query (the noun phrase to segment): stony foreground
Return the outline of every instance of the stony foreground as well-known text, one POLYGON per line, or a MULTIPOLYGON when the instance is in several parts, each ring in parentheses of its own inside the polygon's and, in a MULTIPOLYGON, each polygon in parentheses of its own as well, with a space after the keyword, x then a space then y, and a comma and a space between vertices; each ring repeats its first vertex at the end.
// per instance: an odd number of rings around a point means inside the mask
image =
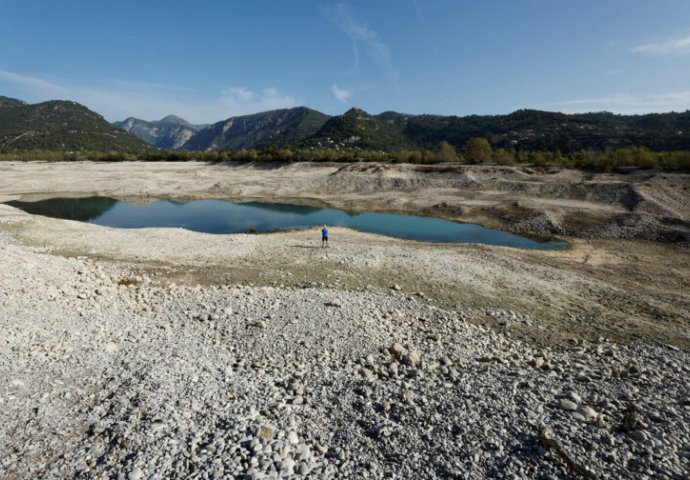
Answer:
POLYGON ((454 309, 439 309, 432 300, 397 287, 350 289, 278 287, 176 285, 168 279, 136 275, 124 264, 57 256, 21 244, 0 229, 0 478, 107 478, 140 479, 191 478, 576 478, 554 451, 542 448, 538 435, 543 425, 553 426, 558 441, 577 460, 602 478, 683 479, 690 473, 690 365, 687 353, 659 343, 641 342, 628 347, 606 341, 573 343, 570 348, 538 349, 470 322, 473 316, 489 314, 507 326, 537 321, 524 313, 459 305, 454 309))

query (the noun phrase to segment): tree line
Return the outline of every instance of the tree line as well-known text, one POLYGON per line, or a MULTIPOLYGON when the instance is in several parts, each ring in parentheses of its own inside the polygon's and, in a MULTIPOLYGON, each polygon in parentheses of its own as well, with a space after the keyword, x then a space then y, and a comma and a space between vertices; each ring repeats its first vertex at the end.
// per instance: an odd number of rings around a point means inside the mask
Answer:
POLYGON ((128 161, 184 161, 256 163, 277 162, 379 162, 425 164, 447 163, 512 165, 517 164, 546 165, 561 165, 575 168, 609 172, 619 168, 632 167, 690 171, 690 151, 671 151, 657 152, 644 147, 626 147, 603 151, 584 149, 563 154, 560 150, 550 151, 494 148, 486 138, 475 137, 468 140, 460 151, 446 141, 441 141, 436 150, 423 149, 391 151, 357 149, 291 148, 270 147, 262 149, 223 150, 211 151, 175 151, 155 150, 134 153, 86 151, 72 152, 0 149, 0 161, 109 161, 113 162, 128 161))

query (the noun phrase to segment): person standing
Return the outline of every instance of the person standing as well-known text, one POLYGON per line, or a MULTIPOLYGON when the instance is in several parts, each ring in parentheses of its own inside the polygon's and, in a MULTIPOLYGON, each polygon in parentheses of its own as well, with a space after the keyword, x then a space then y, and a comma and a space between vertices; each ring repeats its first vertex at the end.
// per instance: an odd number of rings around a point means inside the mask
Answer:
POLYGON ((324 223, 322 230, 321 229, 322 237, 322 249, 324 246, 328 246, 328 230, 326 225, 324 223))

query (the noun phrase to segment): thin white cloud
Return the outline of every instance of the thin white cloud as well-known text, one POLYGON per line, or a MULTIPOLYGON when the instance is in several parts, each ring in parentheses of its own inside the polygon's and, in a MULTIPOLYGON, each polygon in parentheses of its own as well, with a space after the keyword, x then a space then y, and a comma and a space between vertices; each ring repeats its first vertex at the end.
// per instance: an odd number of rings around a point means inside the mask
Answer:
POLYGON ((255 93, 245 87, 229 87, 222 90, 222 94, 226 102, 231 103, 244 103, 252 101, 255 93))
POLYGON ((610 111, 615 113, 630 114, 636 114, 673 111, 684 111, 690 109, 690 91, 680 91, 657 94, 640 94, 622 93, 601 97, 566 100, 552 103, 549 107, 558 107, 567 112, 610 111))
POLYGON ((653 56, 677 56, 690 54, 690 32, 685 32, 685 33, 671 37, 652 40, 644 44, 634 47, 630 50, 631 52, 653 56))
POLYGON ((359 71, 359 44, 363 45, 367 56, 381 67, 385 69, 388 74, 393 76, 397 76, 397 71, 392 63, 391 56, 391 51, 387 44, 380 38, 376 31, 372 30, 365 22, 355 17, 344 2, 337 5, 322 7, 322 11, 329 20, 344 33, 350 37, 353 43, 354 68, 359 71))
POLYGON ((337 85, 333 84, 331 88, 332 92, 336 99, 343 103, 347 103, 349 98, 353 95, 354 91, 343 88, 341 88, 337 85))
POLYGON ((424 32, 431 47, 435 57, 438 62, 440 62, 440 56, 432 35, 427 25, 423 16, 417 0, 412 0, 414 6, 421 26, 424 32))
POLYGON ((222 90, 221 101, 225 105, 232 111, 234 115, 241 115, 260 112, 262 111, 293 107, 297 105, 297 101, 293 97, 281 94, 275 87, 267 88, 257 93, 245 87, 229 87, 222 90))
POLYGON ((35 89, 46 92, 60 93, 64 90, 61 86, 39 78, 24 75, 2 70, 0 70, 0 80, 3 80, 9 83, 16 84, 35 89))
POLYGON ((111 121, 124 119, 131 116, 148 120, 159 119, 169 114, 175 114, 195 123, 207 123, 219 121, 234 116, 255 113, 262 111, 293 107, 300 103, 293 97, 282 93, 273 87, 259 91, 255 91, 248 88, 231 86, 223 89, 215 97, 205 98, 198 91, 181 86, 153 84, 120 80, 111 80, 98 85, 74 85, 48 80, 38 77, 0 70, 0 87, 5 83, 23 95, 22 100, 37 102, 55 99, 72 100, 78 102, 99 113, 111 121))
POLYGON ((353 48, 354 68, 355 71, 359 71, 359 53, 357 44, 357 40, 353 38, 352 40, 353 48))

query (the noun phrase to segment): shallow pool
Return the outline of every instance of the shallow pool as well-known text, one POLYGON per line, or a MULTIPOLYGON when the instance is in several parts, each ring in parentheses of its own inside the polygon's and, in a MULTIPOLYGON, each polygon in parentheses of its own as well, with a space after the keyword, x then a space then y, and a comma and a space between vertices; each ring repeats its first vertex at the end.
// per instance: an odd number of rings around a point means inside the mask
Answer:
POLYGON ((455 222, 438 218, 394 213, 356 212, 288 204, 253 202, 237 202, 221 200, 204 200, 186 201, 158 200, 144 204, 136 204, 105 197, 56 198, 34 202, 12 201, 7 203, 32 214, 82 221, 105 226, 121 228, 176 227, 206 233, 232 233, 265 232, 290 229, 304 229, 319 225, 342 226, 362 231, 427 242, 462 243, 478 243, 532 249, 554 250, 566 248, 568 243, 557 241, 543 242, 509 233, 485 228, 479 225, 455 222))

